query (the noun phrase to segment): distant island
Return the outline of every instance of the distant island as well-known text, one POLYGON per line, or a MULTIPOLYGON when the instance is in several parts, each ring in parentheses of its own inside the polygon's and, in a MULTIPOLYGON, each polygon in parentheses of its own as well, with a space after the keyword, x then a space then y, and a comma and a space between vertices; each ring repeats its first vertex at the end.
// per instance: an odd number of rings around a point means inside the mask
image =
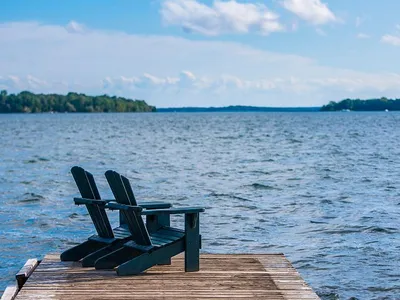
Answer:
POLYGON ((312 112, 319 111, 321 107, 268 107, 248 106, 244 106, 239 105, 235 106, 215 107, 188 107, 166 108, 157 108, 157 112, 312 112))
POLYGON ((391 111, 396 111, 400 110, 400 99, 390 99, 383 97, 379 99, 359 100, 361 99, 345 99, 339 102, 332 101, 328 104, 321 107, 320 111, 386 111, 384 110, 391 111))
POLYGON ((36 94, 26 91, 24 91, 18 94, 9 94, 4 90, 0 92, 0 113, 30 113, 53 112, 60 112, 58 113, 69 112, 71 113, 78 112, 155 112, 156 108, 147 104, 144 100, 133 100, 120 97, 104 95, 98 96, 89 96, 84 94, 72 93, 68 93, 67 95, 51 94, 36 94))

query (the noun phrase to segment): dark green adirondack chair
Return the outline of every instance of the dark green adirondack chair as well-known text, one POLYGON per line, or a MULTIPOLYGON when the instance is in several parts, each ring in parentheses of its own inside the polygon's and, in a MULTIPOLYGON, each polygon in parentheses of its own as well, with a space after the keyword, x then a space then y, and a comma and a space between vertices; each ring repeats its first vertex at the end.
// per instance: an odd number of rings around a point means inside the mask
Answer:
POLYGON ((117 267, 117 275, 131 275, 138 274, 155 265, 160 264, 181 252, 185 252, 185 272, 199 271, 199 250, 201 246, 201 237, 199 233, 199 213, 205 211, 202 207, 158 209, 144 211, 140 206, 125 205, 124 203, 129 202, 130 194, 129 196, 130 185, 128 179, 113 171, 107 171, 105 175, 115 196, 117 203, 108 203, 107 207, 121 211, 132 235, 132 239, 124 244, 123 247, 98 259, 95 263, 95 269, 112 269, 117 267), (173 214, 185 214, 185 230, 176 229, 169 226, 162 225, 154 220, 153 225, 158 227, 153 227, 150 232, 146 227, 142 218, 143 215, 156 219, 163 216, 173 214))
MULTIPOLYGON (((74 166, 71 170, 74 179, 83 198, 73 198, 76 205, 85 205, 88 211, 97 232, 97 235, 92 236, 86 241, 63 252, 59 258, 63 261, 78 261, 82 259, 82 266, 94 266, 95 261, 99 258, 121 247, 125 242, 131 238, 131 234, 126 224, 121 224, 119 227, 112 229, 110 222, 106 213, 106 204, 116 200, 102 200, 92 174, 80 167, 74 166)), ((141 207, 149 209, 160 208, 168 208, 172 206, 168 203, 155 201, 153 202, 143 202, 139 204, 141 207)), ((137 205, 132 189, 129 190, 131 202, 125 204, 137 205)), ((169 224, 169 219, 161 219, 162 224, 169 224)), ((150 227, 155 226, 150 220, 150 227)))

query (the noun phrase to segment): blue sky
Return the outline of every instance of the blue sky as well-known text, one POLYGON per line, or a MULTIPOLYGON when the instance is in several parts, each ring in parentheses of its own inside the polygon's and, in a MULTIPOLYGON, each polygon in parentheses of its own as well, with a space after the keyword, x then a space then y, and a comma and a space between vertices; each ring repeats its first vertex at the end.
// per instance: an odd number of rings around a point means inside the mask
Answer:
POLYGON ((94 94, 108 94, 143 99, 157 107, 180 106, 219 106, 235 104, 266 106, 314 106, 345 98, 400 97, 400 1, 350 0, 236 0, 151 0, 147 1, 109 0, 2 0, 0 18, 0 89, 16 92, 23 90, 64 93, 72 91, 94 94))

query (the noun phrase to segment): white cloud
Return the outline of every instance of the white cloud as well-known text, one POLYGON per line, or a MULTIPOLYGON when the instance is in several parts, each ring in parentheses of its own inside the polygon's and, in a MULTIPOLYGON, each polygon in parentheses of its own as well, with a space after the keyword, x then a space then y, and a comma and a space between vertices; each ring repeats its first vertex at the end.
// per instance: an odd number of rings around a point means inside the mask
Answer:
POLYGON ((370 37, 370 35, 363 33, 358 33, 357 36, 358 39, 369 39, 370 37))
MULTIPOLYGON (((361 91, 367 87, 372 87, 378 91, 397 88, 400 83, 400 75, 396 74, 376 75, 368 75, 360 73, 354 73, 349 71, 346 77, 340 76, 345 73, 337 72, 331 76, 313 77, 303 78, 299 76, 273 77, 272 76, 250 80, 233 75, 224 74, 217 77, 199 77, 188 71, 181 72, 181 77, 175 77, 157 78, 157 80, 145 85, 136 85, 135 87, 139 89, 146 88, 156 88, 163 92, 188 87, 185 74, 189 74, 191 91, 197 91, 206 90, 212 93, 221 93, 227 91, 233 92, 242 91, 265 91, 263 92, 273 91, 294 93, 299 95, 317 91, 321 89, 332 88, 336 88, 341 89, 347 92, 354 92, 361 91), (169 79, 174 78, 174 80, 169 79)), ((107 78, 111 83, 110 90, 114 90, 114 87, 119 87, 124 86, 129 89, 136 80, 123 80, 119 77, 113 79, 107 78)), ((148 74, 146 76, 156 77, 148 74)))
POLYGON ((87 30, 84 25, 77 23, 79 22, 74 21, 70 21, 66 26, 66 30, 70 33, 83 33, 87 30))
POLYGON ((282 4, 286 9, 290 11, 296 15, 300 18, 315 25, 320 25, 332 22, 338 21, 338 19, 330 9, 328 8, 327 4, 323 3, 319 0, 283 0, 282 4))
POLYGON ((4 76, 0 76, 0 89, 23 90, 39 91, 50 86, 45 80, 42 80, 30 75, 24 76, 23 77, 12 75, 8 75, 4 76))
POLYGON ((382 36, 381 40, 383 43, 387 43, 396 46, 400 46, 400 36, 387 34, 383 36, 382 36))
POLYGON ((7 75, 9 76, 0 76, 0 89, 8 89, 6 88, 20 89, 21 87, 20 81, 19 77, 11 75, 7 75))
POLYGON ((396 24, 395 29, 396 29, 394 33, 395 34, 386 34, 381 37, 381 42, 393 45, 394 46, 400 46, 400 24, 396 24))
POLYGON ((180 73, 179 82, 181 87, 184 88, 191 88, 196 86, 196 81, 198 81, 198 79, 192 72, 188 71, 183 71, 180 73))
MULTIPOLYGON (((191 88, 192 92, 206 91, 212 93, 245 91, 251 92, 258 91, 273 91, 294 93, 299 95, 317 91, 321 89, 332 88, 336 88, 341 89, 347 92, 355 92, 364 90, 367 87, 372 87, 378 91, 383 91, 396 88, 400 85, 400 74, 370 74, 356 73, 352 71, 342 72, 335 72, 329 76, 312 76, 305 78, 298 76, 275 77, 271 76, 249 80, 238 76, 225 74, 213 77, 197 76, 192 72, 186 71, 182 71, 179 76, 169 76, 163 77, 150 74, 145 74, 135 77, 129 77, 121 76, 113 78, 108 76, 102 80, 103 92, 113 92, 118 91, 123 92, 129 90, 138 92, 149 89, 163 93, 170 91, 176 91, 183 88, 191 88)), ((57 82, 50 82, 30 76, 23 77, 13 76, 8 76, 4 77, 0 77, 0 88, 12 86, 20 90, 41 90, 49 88, 51 89, 56 87, 61 83, 57 82)))
POLYGON ((233 0, 227 1, 214 1, 212 5, 208 6, 195 0, 166 0, 162 3, 161 14, 164 22, 168 25, 176 25, 182 27, 185 31, 199 33, 205 35, 216 36, 216 35, 233 33, 240 34, 248 33, 252 31, 265 35, 275 32, 283 30, 283 26, 280 24, 278 15, 271 11, 264 4, 239 3, 233 0))
POLYGON ((298 106, 321 105, 333 99, 339 100, 346 97, 397 96, 400 92, 400 75, 375 72, 369 73, 324 66, 311 59, 295 55, 283 54, 256 49, 239 43, 215 41, 198 41, 166 36, 149 36, 128 34, 123 32, 86 29, 84 34, 66 31, 65 26, 47 25, 31 23, 10 23, 0 24, 0 39, 7 41, 7 47, 0 47, 0 88, 15 92, 26 90, 46 93, 50 92, 65 93, 72 91, 90 94, 115 94, 126 97, 144 99, 149 103, 158 107, 173 106, 213 106, 236 104, 274 106, 298 106))

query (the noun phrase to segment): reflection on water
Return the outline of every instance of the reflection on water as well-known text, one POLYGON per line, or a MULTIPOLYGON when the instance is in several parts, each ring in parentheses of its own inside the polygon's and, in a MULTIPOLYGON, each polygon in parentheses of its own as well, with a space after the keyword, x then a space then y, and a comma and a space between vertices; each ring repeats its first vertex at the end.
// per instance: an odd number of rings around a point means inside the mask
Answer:
MULTIPOLYGON (((130 178, 139 200, 166 200, 176 205, 203 205, 208 210, 202 215, 201 229, 204 240, 203 251, 237 253, 243 252, 262 253, 283 252, 323 299, 396 299, 400 293, 400 130, 400 113, 237 113, 161 114, 78 114, 0 115, 2 132, 0 152, 0 228, 2 252, 0 258, 0 291, 8 284, 26 259, 65 249, 89 236, 94 231, 84 207, 74 207, 72 199, 78 193, 68 169, 74 165, 80 165, 93 173, 104 197, 112 197, 103 174, 108 169, 115 169, 130 178)), ((182 219, 178 217, 174 220, 179 227, 182 223, 182 219)), ((110 217, 115 224, 117 219, 114 211, 110 217)))

